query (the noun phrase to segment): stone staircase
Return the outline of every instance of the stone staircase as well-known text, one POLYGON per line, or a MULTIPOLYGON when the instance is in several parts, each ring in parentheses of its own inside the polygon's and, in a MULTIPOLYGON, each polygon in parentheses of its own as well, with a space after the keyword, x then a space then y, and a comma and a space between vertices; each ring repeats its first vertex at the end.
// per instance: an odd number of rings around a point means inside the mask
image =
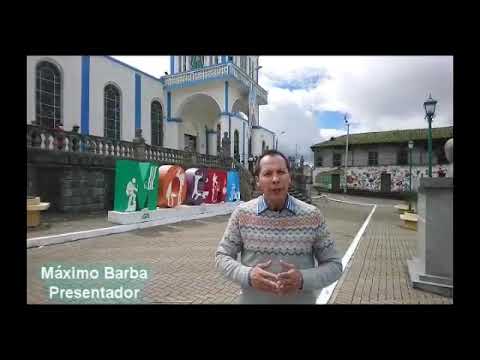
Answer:
MULTIPOLYGON (((312 203, 311 200, 300 191, 298 190, 293 186, 293 185, 289 187, 289 193, 294 197, 300 200, 310 204, 312 203)), ((261 195, 263 193, 255 188, 252 192, 252 198, 255 198, 261 195)))
POLYGON ((292 185, 289 188, 289 193, 294 197, 309 204, 311 204, 312 203, 310 198, 309 198, 301 191, 297 189, 292 185))

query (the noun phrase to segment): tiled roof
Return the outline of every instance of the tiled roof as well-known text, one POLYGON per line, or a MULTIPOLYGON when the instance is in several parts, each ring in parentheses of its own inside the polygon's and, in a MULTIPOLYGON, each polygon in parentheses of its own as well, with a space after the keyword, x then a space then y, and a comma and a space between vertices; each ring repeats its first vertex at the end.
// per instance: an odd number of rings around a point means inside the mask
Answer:
MULTIPOLYGON (((371 144, 388 143, 406 143, 410 140, 416 141, 421 140, 427 140, 428 132, 428 128, 418 129, 399 130, 353 134, 349 134, 349 145, 371 144)), ((448 127, 432 128, 432 139, 447 139, 453 137, 453 126, 448 127)), ((339 137, 313 145, 311 148, 325 147, 346 145, 346 134, 339 137)))

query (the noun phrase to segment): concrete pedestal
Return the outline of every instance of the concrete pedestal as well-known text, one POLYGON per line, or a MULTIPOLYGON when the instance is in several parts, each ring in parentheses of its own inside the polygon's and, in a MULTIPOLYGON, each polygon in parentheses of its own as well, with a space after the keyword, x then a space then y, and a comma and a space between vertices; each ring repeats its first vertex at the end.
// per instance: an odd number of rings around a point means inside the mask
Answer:
POLYGON ((158 208, 155 210, 150 210, 146 209, 142 211, 128 212, 108 211, 108 221, 117 224, 131 224, 161 220, 167 220, 178 221, 189 220, 197 215, 209 213, 212 216, 230 213, 242 202, 238 201, 236 202, 229 202, 214 204, 188 205, 183 205, 183 204, 173 208, 158 208))
POLYGON ((36 227, 40 225, 40 211, 43 211, 48 209, 50 205, 50 203, 45 203, 40 202, 40 197, 35 197, 33 198, 27 198, 27 227, 36 227))
POLYGON ((412 287, 447 296, 452 296, 453 292, 453 178, 423 178, 420 182, 417 205, 418 229, 417 256, 407 262, 412 287))

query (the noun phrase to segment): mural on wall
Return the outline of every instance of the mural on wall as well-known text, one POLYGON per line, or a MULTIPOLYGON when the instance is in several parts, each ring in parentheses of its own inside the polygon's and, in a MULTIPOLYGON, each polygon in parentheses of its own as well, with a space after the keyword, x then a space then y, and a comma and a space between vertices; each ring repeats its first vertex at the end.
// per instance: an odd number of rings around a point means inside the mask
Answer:
POLYGON ((129 160, 117 160, 115 170, 115 186, 114 209, 116 211, 129 212, 147 208, 152 211, 156 208, 156 204, 158 184, 158 179, 157 172, 158 166, 148 162, 140 162, 129 160))
POLYGON ((227 176, 227 194, 226 201, 232 202, 241 200, 240 199, 240 184, 239 175, 237 171, 228 171, 227 176))
POLYGON ((186 176, 187 188, 187 195, 185 203, 191 205, 199 205, 203 203, 205 199, 208 195, 208 191, 205 190, 205 182, 207 179, 207 168, 190 168, 185 172, 186 176))
POLYGON ((159 167, 159 173, 160 181, 158 193, 158 207, 174 207, 180 205, 185 201, 187 193, 186 181, 185 176, 185 172, 182 167, 175 165, 164 165, 159 167))
MULTIPOLYGON (((347 183, 349 188, 372 191, 380 191, 381 187, 381 173, 387 173, 391 175, 391 191, 396 192, 409 191, 410 181, 410 167, 390 166, 383 167, 367 167, 347 168, 347 183)), ((412 166, 412 190, 417 191, 419 184, 420 178, 424 177, 428 177, 428 167, 418 167, 412 166)), ((432 167, 432 177, 442 177, 447 176, 448 171, 446 165, 436 165, 432 167)))
POLYGON ((212 169, 208 168, 207 173, 206 190, 208 191, 208 195, 205 200, 206 203, 217 203, 225 201, 226 193, 227 179, 227 175, 226 171, 218 169, 212 169))

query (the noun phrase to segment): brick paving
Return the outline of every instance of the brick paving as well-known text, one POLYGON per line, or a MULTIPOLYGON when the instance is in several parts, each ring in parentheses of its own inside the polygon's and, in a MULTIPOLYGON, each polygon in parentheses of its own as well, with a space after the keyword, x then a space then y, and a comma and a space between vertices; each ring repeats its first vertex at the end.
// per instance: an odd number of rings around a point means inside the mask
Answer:
MULTIPOLYGON (((417 232, 402 228, 398 213, 388 204, 383 203, 376 210, 352 257, 329 302, 331 304, 453 304, 453 299, 412 288, 409 279, 407 264, 406 260, 416 255, 417 232)), ((369 201, 374 202, 375 198, 369 201)))
MULTIPOLYGON (((230 215, 188 221, 61 244, 27 249, 27 303, 48 303, 45 286, 39 276, 41 266, 50 263, 61 263, 67 265, 130 265, 143 266, 151 270, 141 297, 141 303, 164 304, 174 303, 185 304, 236 304, 240 287, 223 278, 214 268, 214 253, 230 215)), ((415 252, 415 232, 400 228, 400 221, 392 206, 398 202, 378 199, 366 199, 379 205, 351 261, 333 294, 330 303, 340 304, 353 303, 452 303, 450 299, 413 289, 409 286, 406 259, 412 257, 415 252)), ((345 204, 318 198, 314 202, 325 214, 330 230, 339 250, 343 256, 371 209, 370 207, 345 204)), ((77 232, 105 220, 90 217, 89 219, 68 219, 62 222, 51 220, 53 226, 48 231, 52 233, 66 227, 77 232)), ((355 197, 343 197, 347 200, 360 201, 355 197)))

